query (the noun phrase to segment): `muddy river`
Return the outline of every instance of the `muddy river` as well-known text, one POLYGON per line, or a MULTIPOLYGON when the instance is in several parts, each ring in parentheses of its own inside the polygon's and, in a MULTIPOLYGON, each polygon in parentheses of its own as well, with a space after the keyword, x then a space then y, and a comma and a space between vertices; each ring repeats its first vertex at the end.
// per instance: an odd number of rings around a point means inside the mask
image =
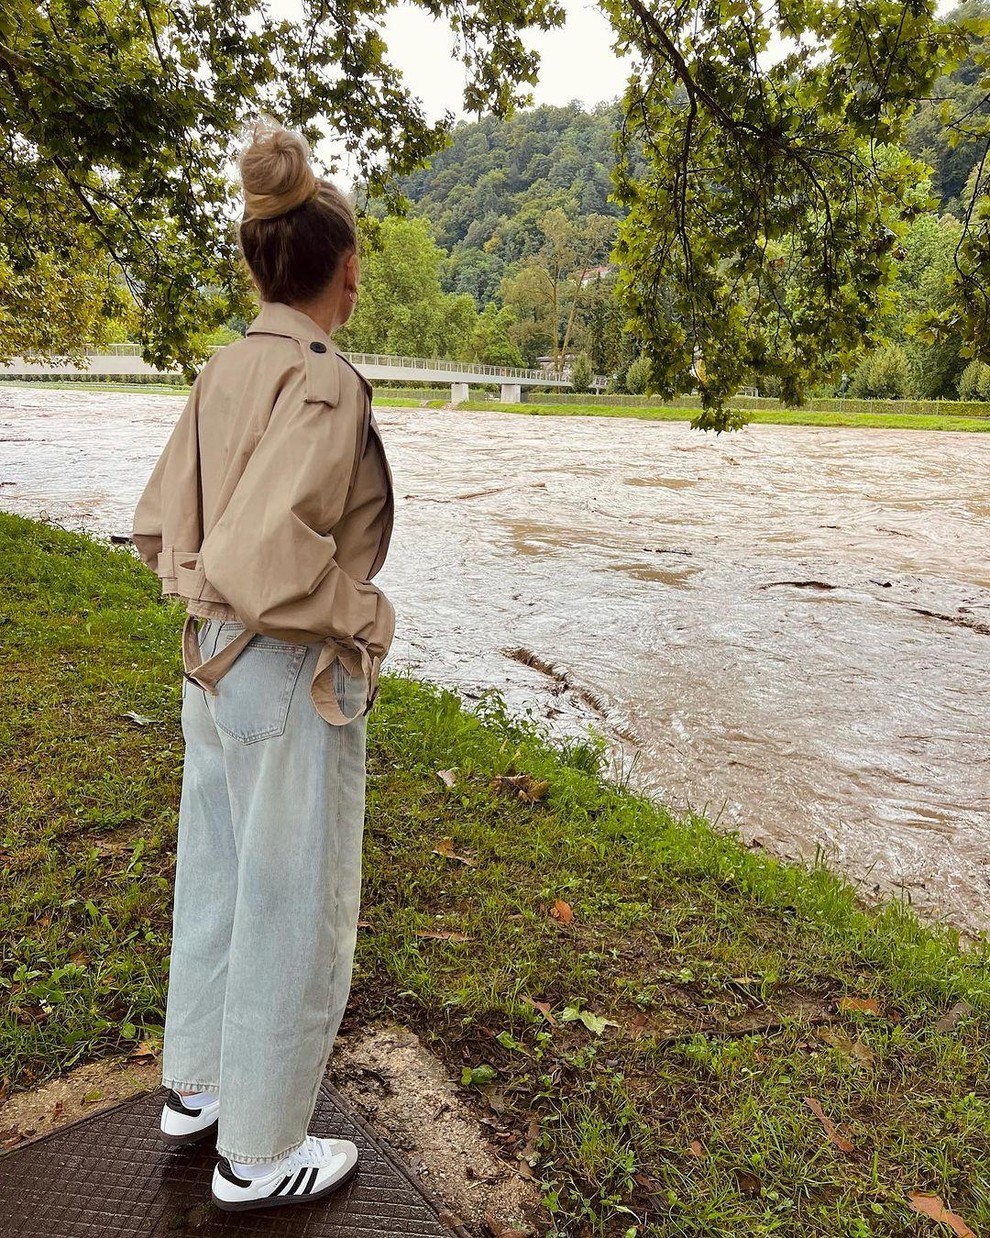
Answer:
MULTIPOLYGON (((897 891, 920 909, 977 930, 990 925, 990 435, 760 427, 716 440, 679 425, 620 419, 545 418, 381 407, 378 413, 396 481, 397 519, 390 557, 378 580, 395 601, 399 626, 390 665, 455 688, 471 701, 495 685, 516 713, 531 712, 564 734, 580 734, 590 725, 609 738, 618 774, 678 809, 705 813, 776 854, 812 857, 820 848, 868 892, 897 891)), ((136 393, 80 393, 0 386, 0 507, 100 533, 128 533, 132 506, 182 404, 176 397, 136 393)))

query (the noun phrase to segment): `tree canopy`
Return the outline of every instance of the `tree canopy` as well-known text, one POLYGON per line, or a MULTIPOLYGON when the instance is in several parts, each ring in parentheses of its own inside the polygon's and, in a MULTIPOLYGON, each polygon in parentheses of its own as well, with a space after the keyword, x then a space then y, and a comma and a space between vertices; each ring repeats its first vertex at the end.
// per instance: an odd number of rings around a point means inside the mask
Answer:
MULTIPOLYGON (((481 119, 468 126, 429 122, 401 81, 379 31, 384 2, 360 0, 330 9, 320 0, 303 0, 299 20, 278 20, 257 0, 48 0, 4 0, 0 13, 0 107, 7 149, 0 170, 0 352, 64 353, 110 330, 129 291, 138 307, 138 332, 150 361, 195 363, 212 328, 249 311, 248 289, 235 256, 231 173, 242 121, 263 110, 317 138, 337 133, 355 157, 363 206, 375 217, 409 206, 432 219, 434 242, 449 250, 433 305, 454 316, 464 348, 481 353, 547 350, 562 364, 574 350, 586 349, 596 369, 646 356, 650 387, 669 396, 697 384, 705 404, 697 423, 718 430, 734 424, 725 398, 754 377, 793 401, 812 383, 852 369, 864 346, 898 346, 913 366, 912 341, 887 338, 907 303, 945 349, 944 382, 956 382, 962 352, 990 352, 990 198, 986 191, 990 114, 983 0, 939 19, 934 0, 705 0, 602 0, 620 51, 631 51, 636 64, 623 99, 584 114, 579 107, 516 112, 538 68, 521 35, 563 20, 557 0, 417 0, 455 28, 469 76, 464 101, 481 119), (959 216, 959 228, 913 234, 914 222, 940 201, 959 216), (906 254, 932 253, 939 274, 925 281, 900 273, 906 254), (603 240, 614 230, 616 275, 585 284, 590 263, 608 267, 603 240), (471 321, 466 299, 442 301, 449 293, 469 294, 484 323, 471 321)), ((393 325, 416 353, 443 348, 443 331, 410 338, 393 325)))
MULTIPOLYGON (((64 299, 92 304, 94 271, 100 271, 107 309, 113 309, 115 276, 128 284, 141 312, 140 330, 150 361, 197 360, 204 334, 236 312, 247 313, 247 286, 235 254, 231 173, 243 121, 268 111, 315 141, 328 133, 340 134, 370 189, 396 203, 395 177, 412 170, 443 145, 453 117, 431 124, 390 60, 378 26, 387 6, 382 0, 355 0, 330 7, 322 0, 303 0, 300 21, 278 20, 257 0, 45 0, 4 0, 0 8, 0 118, 6 148, 0 166, 0 283, 18 303, 34 291, 43 306, 64 299)), ((537 57, 524 46, 520 32, 561 22, 563 14, 557 0, 421 0, 422 7, 452 24, 467 71, 464 101, 469 110, 502 113, 527 97, 522 87, 535 80, 537 57)), ((29 343, 41 354, 64 351, 82 342, 72 330, 25 341, 26 323, 11 331, 8 312, 0 321, 0 355, 29 343)))

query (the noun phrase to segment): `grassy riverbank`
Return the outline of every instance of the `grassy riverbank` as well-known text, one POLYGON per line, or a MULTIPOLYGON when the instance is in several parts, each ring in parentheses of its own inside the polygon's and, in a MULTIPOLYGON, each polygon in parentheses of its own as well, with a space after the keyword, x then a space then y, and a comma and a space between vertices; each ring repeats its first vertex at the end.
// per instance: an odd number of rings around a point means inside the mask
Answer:
MULTIPOLYGON (((663 809, 599 780, 596 744, 550 748, 533 728, 507 718, 496 694, 483 701, 484 721, 461 709, 455 695, 391 674, 371 715, 364 913, 352 1007, 354 1019, 398 1018, 426 1037, 501 1132, 504 1152, 531 1152, 560 1234, 726 1235, 912 1235, 950 1232, 911 1210, 909 1192, 938 1194, 978 1232, 990 1233, 990 1081, 983 1016, 990 1002, 990 958, 983 947, 962 954, 952 931, 924 927, 897 904, 874 912, 858 907, 849 888, 825 870, 782 865, 695 820, 675 821, 663 809)), ((0 1073, 18 1088, 59 1073, 80 1060, 120 1052, 161 1028, 180 768, 178 609, 157 601, 157 582, 128 552, 9 515, 0 515, 2 685, 0 689, 0 849, 4 894, 0 907, 0 1073)))
MULTIPOLYGON (((847 428, 990 432, 990 415, 986 418, 970 416, 823 412, 810 407, 805 410, 746 410, 750 424, 847 428)), ((619 417, 662 422, 689 422, 699 414, 697 409, 644 406, 607 406, 590 403, 586 405, 529 403, 509 404, 481 400, 462 403, 458 408, 477 411, 493 411, 552 417, 619 417)), ((442 402, 433 401, 430 407, 443 407, 442 402)))
MULTIPOLYGON (((751 424, 843 428, 893 429, 982 432, 990 431, 990 406, 987 417, 890 413, 850 413, 809 409, 799 410, 747 410, 751 424)), ((504 412, 535 416, 620 417, 662 422, 690 422, 698 413, 697 409, 648 406, 623 406, 535 403, 504 404, 494 399, 468 401, 457 406, 459 410, 504 412)), ((153 384, 128 384, 61 382, 25 382, 7 381, 0 386, 47 390, 102 391, 186 395, 188 387, 153 384)), ((449 407, 446 401, 433 399, 425 401, 413 396, 394 396, 385 391, 377 391, 375 398, 379 406, 400 408, 425 406, 436 409, 449 407)))

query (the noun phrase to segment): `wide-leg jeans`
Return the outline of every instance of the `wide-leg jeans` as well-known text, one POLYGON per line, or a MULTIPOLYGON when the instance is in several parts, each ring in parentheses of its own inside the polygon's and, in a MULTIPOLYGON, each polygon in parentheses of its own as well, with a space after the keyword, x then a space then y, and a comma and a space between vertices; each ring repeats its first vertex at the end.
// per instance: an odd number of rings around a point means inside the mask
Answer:
MULTIPOLYGON (((303 1143, 350 988, 359 909, 365 792, 367 716, 361 714, 345 726, 332 726, 317 714, 308 691, 321 645, 293 644, 258 635, 219 682, 217 697, 184 679, 182 710, 185 756, 179 818, 171 953, 162 1067, 165 1087, 220 1093, 218 1152, 244 1164, 276 1161, 303 1143)), ((208 659, 244 630, 240 623, 206 620, 199 631, 200 652, 208 659)), ((365 683, 336 661, 332 672, 344 712, 356 712, 365 683)))

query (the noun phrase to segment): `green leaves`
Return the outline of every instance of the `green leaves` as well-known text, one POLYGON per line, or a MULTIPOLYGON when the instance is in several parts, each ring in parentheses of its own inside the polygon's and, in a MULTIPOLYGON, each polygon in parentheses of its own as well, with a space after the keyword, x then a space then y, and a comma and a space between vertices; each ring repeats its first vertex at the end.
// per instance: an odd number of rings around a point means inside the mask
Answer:
MULTIPOLYGON (((83 344, 104 342, 103 320, 131 311, 148 360, 165 368, 193 369, 205 357, 208 333, 233 316, 252 317, 254 300, 234 242, 239 205, 233 178, 242 122, 263 110, 301 129, 314 141, 336 132, 353 154, 360 179, 391 206, 402 205, 394 179, 414 170, 445 144, 452 117, 431 124, 389 60, 379 29, 381 6, 361 0, 331 10, 315 0, 305 0, 299 22, 277 20, 258 0, 174 0, 96 0, 81 6, 73 0, 7 0, 0 15, 0 116, 7 145, 0 166, 0 293, 0 355, 80 356, 83 344)), ((536 56, 525 49, 519 32, 561 23, 564 10, 551 0, 421 1, 430 14, 455 20, 471 72, 465 92, 472 106, 504 112, 525 97, 517 87, 534 79, 536 56)))
POLYGON ((726 409, 725 400, 744 383, 770 383, 788 403, 799 403, 808 384, 835 376, 865 343, 877 339, 893 306, 894 254, 909 217, 927 204, 926 168, 898 146, 913 100, 928 91, 937 72, 965 49, 957 30, 934 22, 934 4, 911 5, 885 0, 777 5, 767 10, 733 0, 696 10, 689 32, 682 27, 679 7, 668 2, 646 8, 639 0, 608 0, 606 7, 616 28, 627 32, 646 70, 629 84, 624 101, 626 122, 617 140, 616 197, 627 209, 615 253, 621 264, 619 293, 652 365, 649 389, 670 397, 697 384, 705 406, 695 425, 718 431, 736 427, 742 418, 726 409), (762 49, 799 34, 802 44, 771 65, 762 49), (639 147, 646 152, 648 168, 635 173, 632 160, 639 147))
POLYGON ((494 1067, 487 1064, 483 1064, 476 1067, 463 1066, 461 1077, 461 1085, 466 1087, 471 1086, 484 1086, 492 1082, 496 1077, 497 1073, 494 1067))

